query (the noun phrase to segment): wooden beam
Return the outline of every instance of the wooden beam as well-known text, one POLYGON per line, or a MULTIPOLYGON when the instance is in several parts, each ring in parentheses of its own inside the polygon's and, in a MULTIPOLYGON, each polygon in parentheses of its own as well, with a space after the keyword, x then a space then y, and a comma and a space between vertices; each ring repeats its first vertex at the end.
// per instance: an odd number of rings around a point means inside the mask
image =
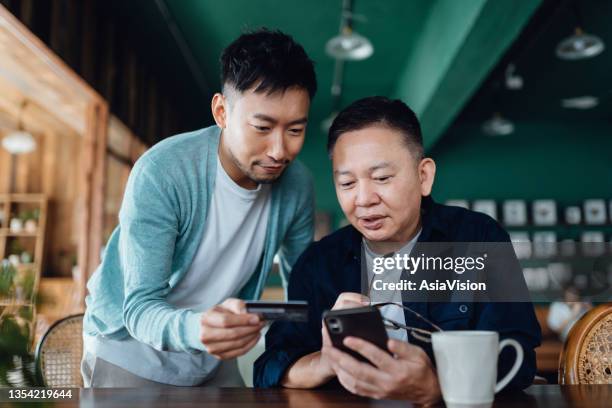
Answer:
POLYGON ((94 100, 101 100, 100 96, 53 52, 35 36, 4 7, 0 5, 0 51, 3 55, 0 59, 0 75, 19 89, 28 98, 36 101, 47 110, 79 133, 84 133, 84 126, 82 119, 86 115, 85 111, 87 104, 94 100))
POLYGON ((80 238, 77 247, 77 262, 79 270, 79 299, 82 299, 82 305, 84 308, 84 301, 86 293, 86 285, 90 263, 90 234, 92 218, 91 204, 93 193, 93 175, 95 168, 95 137, 96 127, 92 120, 97 116, 93 103, 89 108, 87 122, 87 131, 82 143, 82 160, 83 166, 78 188, 80 198, 76 206, 79 229, 78 234, 80 238))
POLYGON ((87 271, 87 279, 94 272, 100 262, 100 253, 103 243, 104 217, 104 203, 106 187, 106 163, 108 119, 109 117, 108 104, 99 102, 93 107, 96 115, 92 117, 95 127, 95 165, 93 173, 93 180, 91 204, 91 225, 89 233, 90 241, 90 254, 88 258, 89 265, 87 271))
POLYGON ((31 57, 44 62, 49 70, 57 75, 59 80, 64 81, 62 85, 74 92, 78 92, 89 98, 94 99, 102 100, 101 96, 92 88, 79 76, 58 56, 38 38, 33 34, 3 6, 0 6, 0 26, 6 29, 13 37, 13 41, 24 46, 32 53, 31 57))
POLYGON ((135 137, 128 127, 112 114, 109 119, 108 138, 107 147, 118 154, 124 156, 129 156, 130 150, 131 140, 135 137))
POLYGON ((105 177, 107 132, 108 124, 108 105, 102 101, 89 105, 87 121, 87 132, 84 138, 84 162, 85 166, 81 183, 81 192, 84 199, 80 206, 80 212, 81 226, 80 231, 81 237, 78 249, 78 263, 81 275, 80 280, 80 299, 84 302, 87 281, 100 262, 99 256, 103 237, 105 177))

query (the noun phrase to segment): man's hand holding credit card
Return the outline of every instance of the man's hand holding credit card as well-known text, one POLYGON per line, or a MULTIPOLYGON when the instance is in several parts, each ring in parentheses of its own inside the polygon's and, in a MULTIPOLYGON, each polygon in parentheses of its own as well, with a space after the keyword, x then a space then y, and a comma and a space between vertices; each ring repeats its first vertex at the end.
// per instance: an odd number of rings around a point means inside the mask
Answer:
POLYGON ((308 302, 304 301, 245 301, 247 313, 258 314, 264 321, 275 321, 280 320, 285 321, 304 322, 308 322, 308 302))

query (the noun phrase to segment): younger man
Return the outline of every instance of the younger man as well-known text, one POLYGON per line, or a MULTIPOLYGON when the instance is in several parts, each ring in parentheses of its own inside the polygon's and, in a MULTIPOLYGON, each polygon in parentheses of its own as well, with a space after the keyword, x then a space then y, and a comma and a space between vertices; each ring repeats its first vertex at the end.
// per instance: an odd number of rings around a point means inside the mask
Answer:
POLYGON ((135 165, 128 181, 117 227, 110 239, 101 265, 88 282, 89 293, 84 321, 85 348, 82 369, 85 385, 96 387, 145 387, 165 385, 242 385, 235 360, 257 344, 263 324, 256 315, 246 313, 243 299, 257 299, 261 293, 276 253, 280 256, 283 277, 313 238, 313 192, 311 179, 303 165, 294 160, 303 145, 310 103, 317 89, 313 64, 301 46, 284 33, 261 30, 241 36, 226 48, 221 58, 223 91, 214 95, 211 109, 217 125, 166 139, 149 150, 135 165))

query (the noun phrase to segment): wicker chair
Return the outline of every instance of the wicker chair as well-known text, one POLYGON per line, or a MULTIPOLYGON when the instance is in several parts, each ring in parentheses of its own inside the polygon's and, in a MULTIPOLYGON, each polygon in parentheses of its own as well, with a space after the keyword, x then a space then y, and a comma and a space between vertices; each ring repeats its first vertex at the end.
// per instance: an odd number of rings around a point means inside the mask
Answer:
POLYGON ((80 366, 83 350, 82 326, 83 314, 79 314, 66 317, 54 323, 47 331, 39 342, 36 351, 36 366, 40 377, 45 387, 63 387, 78 388, 83 387, 83 383, 80 371, 80 366))
POLYGON ((584 315, 572 328, 569 334, 560 357, 558 379, 560 384, 612 384, 612 303, 597 306, 584 315))

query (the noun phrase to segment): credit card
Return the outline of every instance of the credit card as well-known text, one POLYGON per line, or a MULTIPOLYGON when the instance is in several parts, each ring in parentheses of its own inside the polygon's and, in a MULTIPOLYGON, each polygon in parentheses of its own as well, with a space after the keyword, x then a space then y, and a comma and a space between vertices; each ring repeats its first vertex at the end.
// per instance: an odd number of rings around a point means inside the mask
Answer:
POLYGON ((279 301, 245 301, 247 312, 261 315, 263 320, 272 321, 283 320, 281 321, 308 322, 308 301, 289 301, 285 302, 279 301))

